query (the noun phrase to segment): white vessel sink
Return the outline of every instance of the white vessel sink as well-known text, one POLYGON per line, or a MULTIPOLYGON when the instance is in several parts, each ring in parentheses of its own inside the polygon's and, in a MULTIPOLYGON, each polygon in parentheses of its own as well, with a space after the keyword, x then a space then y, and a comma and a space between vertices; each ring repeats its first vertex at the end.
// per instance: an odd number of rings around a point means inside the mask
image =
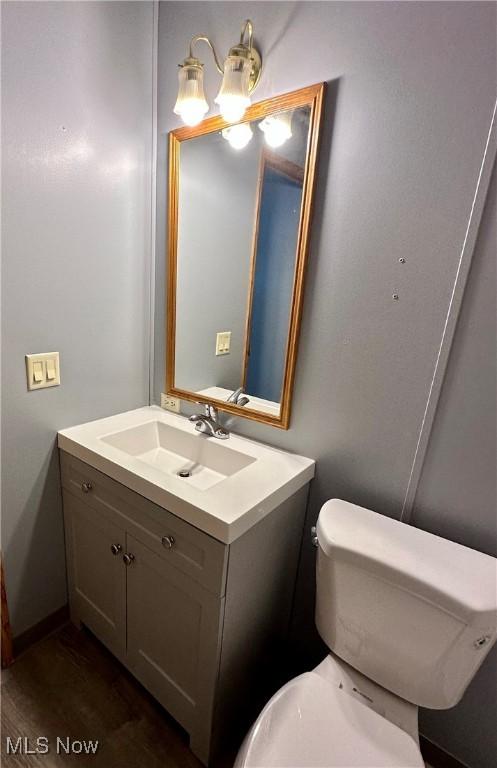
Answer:
POLYGON ((158 420, 154 420, 101 437, 102 441, 130 455, 170 476, 181 477, 184 483, 190 484, 200 490, 205 490, 233 475, 256 460, 254 457, 226 447, 217 440, 209 440, 199 433, 192 430, 191 434, 158 420))
POLYGON ((58 444, 60 448, 219 540, 229 544, 310 481, 314 475, 315 461, 285 452, 233 434, 224 441, 198 433, 186 417, 170 413, 156 406, 150 406, 62 430, 58 434, 58 444), (178 473, 183 470, 189 471, 189 477, 181 477, 178 473))

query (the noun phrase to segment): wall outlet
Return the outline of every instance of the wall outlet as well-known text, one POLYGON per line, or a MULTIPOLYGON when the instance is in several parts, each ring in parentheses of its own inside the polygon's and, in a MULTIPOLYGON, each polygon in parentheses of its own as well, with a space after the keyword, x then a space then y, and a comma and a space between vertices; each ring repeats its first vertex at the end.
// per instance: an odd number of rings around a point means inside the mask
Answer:
POLYGON ((163 393, 161 393, 161 408, 177 413, 181 412, 180 411, 180 402, 179 398, 163 393))

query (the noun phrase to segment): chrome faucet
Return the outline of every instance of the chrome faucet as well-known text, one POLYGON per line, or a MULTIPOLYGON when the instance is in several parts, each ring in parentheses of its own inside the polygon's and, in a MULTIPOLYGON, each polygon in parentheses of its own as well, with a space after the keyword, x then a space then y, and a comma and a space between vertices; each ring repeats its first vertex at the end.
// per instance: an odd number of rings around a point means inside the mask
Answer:
POLYGON ((243 387, 239 387, 227 398, 227 402, 236 404, 240 406, 244 406, 250 402, 249 398, 243 395, 244 391, 243 387))
POLYGON ((206 402, 204 414, 194 414, 189 417, 189 421, 195 424, 195 429, 201 433, 221 439, 225 439, 229 438, 229 432, 218 422, 218 410, 212 405, 206 402))

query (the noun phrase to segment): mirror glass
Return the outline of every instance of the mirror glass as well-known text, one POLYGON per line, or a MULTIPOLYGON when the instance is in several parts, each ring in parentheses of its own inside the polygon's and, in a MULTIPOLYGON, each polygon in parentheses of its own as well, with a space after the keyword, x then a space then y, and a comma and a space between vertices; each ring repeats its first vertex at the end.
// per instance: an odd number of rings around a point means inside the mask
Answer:
POLYGON ((309 103, 261 115, 248 121, 200 134, 181 141, 177 162, 176 193, 176 233, 174 271, 174 321, 168 327, 174 329, 174 378, 168 389, 189 393, 190 397, 237 405, 247 414, 254 411, 280 422, 287 378, 293 307, 295 303, 305 179, 313 104, 309 103))

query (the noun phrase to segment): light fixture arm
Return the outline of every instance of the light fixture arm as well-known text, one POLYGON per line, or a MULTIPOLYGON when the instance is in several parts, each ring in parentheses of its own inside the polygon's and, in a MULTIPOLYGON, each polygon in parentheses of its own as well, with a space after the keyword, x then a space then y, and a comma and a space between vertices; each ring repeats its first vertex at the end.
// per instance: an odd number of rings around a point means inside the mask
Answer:
POLYGON ((193 50, 193 46, 198 42, 202 41, 206 42, 211 49, 217 70, 222 76, 224 73, 224 69, 220 62, 213 44, 207 36, 202 34, 200 35, 196 35, 191 39, 189 49, 189 55, 190 59, 194 59, 193 50))
POLYGON ((259 51, 253 46, 253 24, 249 18, 243 24, 241 28, 240 40, 238 44, 230 48, 228 55, 231 56, 233 55, 250 59, 251 65, 251 70, 249 84, 249 94, 255 89, 260 79, 262 71, 262 60, 259 51))
POLYGON ((244 40, 246 34, 248 30, 248 44, 246 47, 250 50, 252 49, 253 31, 253 25, 251 20, 247 19, 242 26, 241 30, 240 41, 240 45, 245 45, 244 40))
MULTIPOLYGON (((240 55, 250 58, 252 67, 249 85, 249 93, 254 90, 259 81, 262 69, 262 61, 259 53, 253 45, 253 23, 248 19, 242 24, 239 44, 232 47, 229 51, 228 55, 240 55)), ((196 43, 202 41, 206 43, 211 49, 217 70, 219 74, 224 75, 224 67, 220 61, 214 46, 207 35, 200 34, 192 37, 189 47, 189 59, 184 61, 190 63, 198 61, 193 53, 193 48, 196 43)))

